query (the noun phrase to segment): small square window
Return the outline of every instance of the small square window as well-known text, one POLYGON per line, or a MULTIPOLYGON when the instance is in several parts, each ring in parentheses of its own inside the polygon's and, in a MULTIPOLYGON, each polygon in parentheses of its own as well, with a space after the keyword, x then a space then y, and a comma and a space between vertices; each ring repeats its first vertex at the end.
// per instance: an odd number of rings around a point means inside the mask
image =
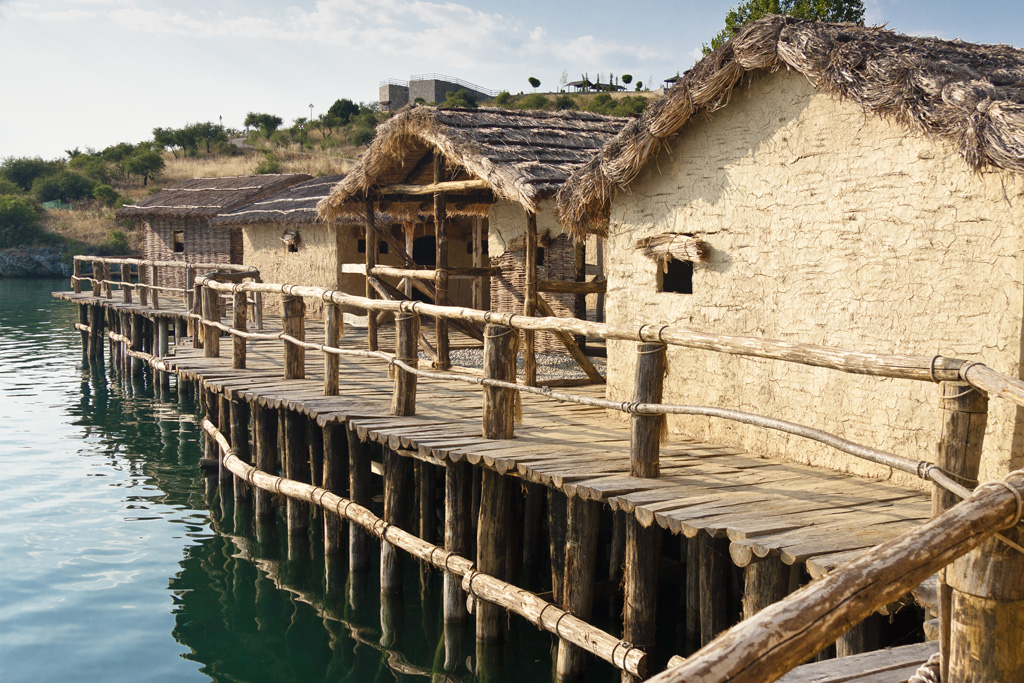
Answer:
POLYGON ((287 251, 290 253, 297 253, 298 251, 298 245, 293 242, 288 244, 287 245, 287 251))
POLYGON ((543 266, 545 263, 545 248, 539 246, 536 250, 536 262, 538 266, 543 266))
POLYGON ((670 258, 659 272, 659 292, 693 294, 693 275, 694 271, 693 262, 678 260, 670 258))
POLYGON ((357 244, 357 253, 366 253, 366 239, 358 239, 357 244))
POLYGON ((184 230, 174 230, 172 233, 172 250, 176 253, 182 253, 185 251, 184 230))
POLYGON ((379 241, 379 247, 378 254, 387 254, 389 251, 389 244, 384 241, 379 241))

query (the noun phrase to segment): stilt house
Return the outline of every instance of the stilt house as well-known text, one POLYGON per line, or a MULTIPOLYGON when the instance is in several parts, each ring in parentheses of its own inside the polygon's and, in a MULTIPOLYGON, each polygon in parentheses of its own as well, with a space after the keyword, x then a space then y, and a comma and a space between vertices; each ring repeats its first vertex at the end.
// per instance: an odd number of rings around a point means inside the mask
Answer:
MULTIPOLYGON (((562 183, 625 124, 626 120, 579 112, 547 112, 423 107, 412 105, 378 128, 377 137, 355 168, 320 206, 320 217, 330 221, 345 213, 382 211, 397 216, 428 216, 431 220, 426 229, 435 236, 435 248, 426 277, 434 281, 440 300, 445 300, 458 277, 482 280, 489 275, 486 289, 481 282, 471 304, 484 307, 484 290, 489 289, 490 310, 523 312, 529 315, 583 315, 583 296, 603 290, 603 283, 585 284, 584 252, 564 231, 557 220, 553 198, 562 183), (473 259, 462 268, 457 261, 470 252, 473 259), (484 233, 489 264, 484 265, 484 233)), ((540 349, 564 349, 567 343, 593 380, 601 380, 571 338, 560 339, 544 333, 537 340, 540 349)), ((537 381, 531 376, 532 334, 526 334, 527 382, 537 381)), ((410 268, 424 268, 428 263, 414 256, 407 261, 410 268)))
MULTIPOLYGON (((241 229, 216 230, 209 226, 210 218, 312 177, 305 174, 266 174, 262 175, 194 179, 173 187, 159 191, 135 204, 126 205, 117 212, 117 219, 132 218, 141 219, 144 233, 144 254, 146 259, 203 263, 221 262, 242 263, 243 249, 241 229)), ((167 284, 180 287, 184 284, 182 274, 169 272, 167 277, 176 277, 181 280, 167 284)))
MULTIPOLYGON (((565 184, 558 197, 562 221, 579 240, 595 234, 609 236, 607 321, 615 323, 666 322, 706 332, 788 340, 853 350, 982 358, 1000 372, 1021 376, 1024 314, 1024 52, 1013 48, 907 36, 878 28, 806 22, 776 16, 753 22, 685 74, 672 89, 615 137, 565 184)), ((934 388, 892 379, 881 393, 876 379, 791 364, 670 348, 665 401, 749 410, 828 430, 858 442, 914 457, 935 451, 940 416, 934 388)), ((711 418, 672 417, 671 429, 698 438, 873 476, 900 478, 890 471, 783 434, 760 431, 711 418)), ((1024 416, 1007 402, 992 403, 982 480, 1024 465, 1024 416)), ((608 395, 616 400, 630 397, 636 351, 624 342, 610 345, 608 395)))

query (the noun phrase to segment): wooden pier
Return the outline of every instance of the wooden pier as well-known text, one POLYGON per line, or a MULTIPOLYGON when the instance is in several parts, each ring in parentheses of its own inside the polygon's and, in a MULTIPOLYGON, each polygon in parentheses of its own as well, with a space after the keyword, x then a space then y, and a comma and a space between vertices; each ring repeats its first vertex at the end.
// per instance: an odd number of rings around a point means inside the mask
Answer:
MULTIPOLYGON (((953 559, 974 549, 1009 521, 1019 521, 1022 480, 1010 478, 955 508, 953 503, 972 492, 950 481, 976 478, 987 393, 1024 404, 1024 385, 973 362, 892 357, 691 334, 661 325, 629 332, 582 321, 491 314, 409 302, 373 300, 322 290, 192 273, 191 287, 155 311, 150 302, 110 294, 111 280, 89 292, 54 293, 79 305, 83 343, 96 359, 109 339, 112 361, 128 370, 133 358, 198 387, 207 413, 206 463, 217 468, 221 486, 238 498, 254 496, 256 518, 272 518, 275 494, 286 494, 285 520, 290 538, 323 532, 327 554, 347 553, 350 572, 366 567, 370 536, 381 539, 381 590, 396 591, 401 557, 406 552, 445 572, 444 622, 461 624, 472 610, 479 643, 501 640, 506 609, 561 638, 555 678, 571 681, 582 672, 588 651, 620 668, 625 681, 648 677, 666 665, 651 661, 656 607, 677 609, 687 656, 674 658, 657 680, 774 680, 833 643, 841 660, 791 672, 784 680, 903 680, 938 647, 924 645, 847 658, 879 647, 876 616, 915 601, 910 592, 953 559), (946 414, 939 465, 902 459, 789 423, 719 410, 718 416, 800 434, 935 481, 943 487, 934 495, 708 444, 660 438, 664 415, 696 407, 661 405, 660 379, 666 342, 861 372, 942 382, 946 414), (572 394, 515 383, 516 330, 529 328, 637 339, 640 358, 635 402, 610 404, 601 385, 572 387, 572 394), (419 359, 420 313, 485 324, 482 368, 430 371, 419 359), (610 635, 588 624, 596 593, 618 595, 625 605, 622 632, 610 635), (784 624, 789 604, 813 605, 820 627, 795 621, 785 656, 774 658, 770 623, 784 624), (286 294, 282 319, 246 323, 259 295, 275 289, 286 294), (368 309, 375 329, 339 326, 341 304, 368 309), (318 296, 329 305, 326 323, 303 319, 301 297, 318 296), (891 547, 912 547, 915 534, 934 527, 918 553, 893 557, 891 547), (370 512, 374 474, 382 478, 383 512, 370 512), (760 624, 768 640, 737 636, 760 624), (630 422, 608 419, 608 409, 627 411, 630 422), (230 300, 231 326, 220 322, 230 300)), ((980 594, 1018 616, 1020 596, 989 575, 990 586, 967 586, 979 578, 961 565, 991 562, 1020 566, 1020 558, 999 550, 996 561, 974 558, 941 575, 935 600, 922 599, 922 619, 935 619, 946 666, 958 667, 991 645, 978 636, 983 625, 957 622, 955 607, 980 594)), ((1012 671, 1023 662, 1001 649, 1000 670, 1012 671)), ((451 336, 452 348, 480 346, 470 337, 451 336)))

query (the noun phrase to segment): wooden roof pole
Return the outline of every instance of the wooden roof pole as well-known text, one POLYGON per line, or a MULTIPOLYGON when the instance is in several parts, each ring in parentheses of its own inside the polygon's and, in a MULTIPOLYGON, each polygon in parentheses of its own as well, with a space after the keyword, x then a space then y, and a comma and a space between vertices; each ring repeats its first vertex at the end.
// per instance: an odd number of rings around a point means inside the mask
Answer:
MULTIPOLYGON (((532 318, 537 312, 537 254, 538 240, 536 222, 536 214, 527 211, 525 257, 525 286, 523 314, 532 318)), ((523 330, 524 382, 530 386, 537 386, 537 365, 535 351, 535 332, 531 330, 523 330)))
MULTIPOLYGON (((365 285, 365 296, 369 299, 376 298, 376 291, 372 286, 369 280, 369 272, 377 265, 378 241, 378 232, 375 225, 375 214, 373 200, 367 197, 364 204, 365 214, 365 258, 367 277, 365 285)), ((379 347, 378 343, 377 320, 376 312, 367 311, 368 347, 370 351, 377 351, 379 347)))
MULTIPOLYGON (((435 303, 441 304, 447 299, 449 276, 448 272, 449 256, 449 247, 445 201, 445 195, 443 189, 434 193, 434 215, 436 246, 436 256, 435 303)), ((447 369, 451 367, 448 329, 449 325, 446 319, 436 318, 437 351, 438 357, 434 365, 439 369, 447 369)), ((435 149, 433 159, 434 186, 441 187, 444 180, 444 157, 435 149)))

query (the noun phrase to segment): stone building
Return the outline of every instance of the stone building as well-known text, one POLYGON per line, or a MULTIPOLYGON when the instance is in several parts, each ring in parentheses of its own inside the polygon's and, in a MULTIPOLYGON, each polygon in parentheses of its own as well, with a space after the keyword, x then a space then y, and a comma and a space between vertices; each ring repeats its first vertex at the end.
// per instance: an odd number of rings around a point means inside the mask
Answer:
MULTIPOLYGON (((979 359, 999 371, 1020 377, 1024 334, 1024 52, 1011 48, 905 36, 881 29, 770 17, 751 24, 685 74, 661 101, 654 103, 565 184, 558 198, 563 223, 577 236, 608 235, 608 321, 614 323, 670 323, 709 333, 776 339, 860 351, 979 359)), ((793 364, 670 347, 664 401, 725 407, 773 416, 832 432, 847 439, 917 459, 934 458, 941 421, 935 385, 873 378, 793 364)), ((909 478, 796 437, 709 418, 672 416, 670 428, 689 436, 846 471, 909 482, 909 478)), ((1024 416, 1006 401, 991 402, 982 480, 1024 465, 1024 416)), ((625 342, 609 344, 609 398, 630 399, 636 348, 625 342)))
POLYGON ((465 90, 480 104, 494 98, 499 92, 454 77, 439 74, 412 75, 408 81, 389 79, 380 82, 379 93, 379 101, 382 111, 395 112, 419 99, 428 104, 443 103, 449 93, 465 90))

